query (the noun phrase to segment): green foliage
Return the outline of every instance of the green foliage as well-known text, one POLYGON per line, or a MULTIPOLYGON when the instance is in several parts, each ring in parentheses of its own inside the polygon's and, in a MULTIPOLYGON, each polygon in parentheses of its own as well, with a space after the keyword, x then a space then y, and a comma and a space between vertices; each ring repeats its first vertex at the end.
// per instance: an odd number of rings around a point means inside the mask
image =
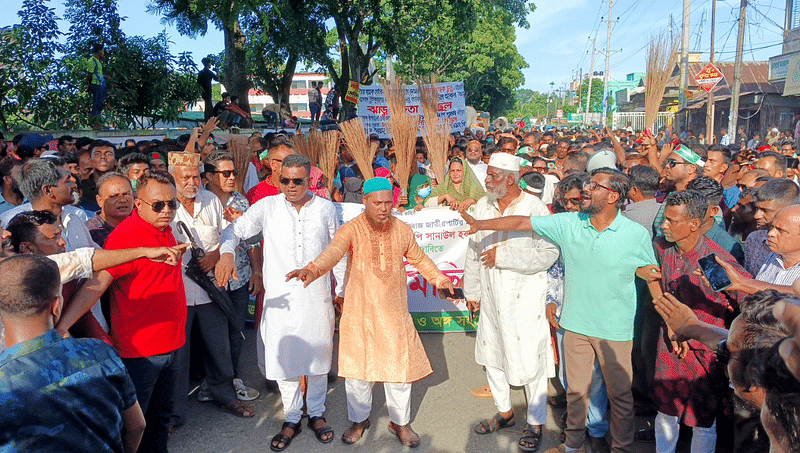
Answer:
POLYGON ((174 122, 185 109, 187 102, 193 102, 201 95, 194 71, 194 65, 189 65, 185 54, 183 64, 184 72, 175 71, 179 60, 170 54, 167 37, 163 33, 152 38, 132 37, 120 42, 105 68, 108 80, 107 101, 111 115, 117 124, 134 125, 141 127, 153 127, 157 121, 174 122))
POLYGON ((66 0, 65 19, 69 21, 70 25, 67 35, 67 52, 73 55, 90 55, 92 44, 101 43, 108 47, 107 51, 112 50, 124 40, 125 36, 120 27, 121 22, 126 19, 118 14, 116 0, 66 0))
POLYGON ((589 113, 602 113, 602 101, 604 89, 604 83, 602 79, 591 77, 582 81, 581 88, 582 110, 586 111, 586 102, 589 85, 589 80, 591 80, 591 99, 589 105, 589 113))

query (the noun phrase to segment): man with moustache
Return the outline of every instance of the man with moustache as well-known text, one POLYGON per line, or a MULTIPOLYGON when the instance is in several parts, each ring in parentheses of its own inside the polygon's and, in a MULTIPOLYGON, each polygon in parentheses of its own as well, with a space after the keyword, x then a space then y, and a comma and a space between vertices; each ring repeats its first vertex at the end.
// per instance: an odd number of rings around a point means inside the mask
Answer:
MULTIPOLYGON (((285 275, 320 254, 331 242, 340 224, 333 203, 312 193, 309 188, 310 161, 304 156, 294 153, 283 160, 279 181, 282 193, 276 196, 265 197, 252 206, 223 233, 224 238, 236 236, 237 240, 248 239, 264 231, 263 254, 264 258, 263 283, 266 291, 262 318, 257 320, 263 343, 259 345, 259 364, 267 379, 276 381, 282 397, 285 421, 280 432, 272 438, 271 446, 276 452, 285 449, 299 432, 303 406, 303 392, 300 382, 302 376, 307 376, 306 406, 309 419, 308 425, 322 444, 332 442, 334 435, 324 416, 327 387, 327 374, 330 370, 333 350, 334 304, 341 304, 343 300, 346 260, 334 268, 336 279, 336 301, 331 296, 331 278, 319 279, 307 287, 297 281, 287 282, 285 275)), ((233 250, 223 248, 218 270, 223 284, 235 268, 233 250)))
POLYGON ((112 143, 102 140, 97 140, 92 142, 89 148, 93 171, 89 177, 81 181, 81 208, 90 213, 94 213, 100 209, 96 200, 98 189, 97 185, 101 177, 108 172, 112 172, 116 169, 115 147, 112 143))
POLYGON ((5 157, 0 163, 0 195, 0 214, 12 209, 23 203, 23 195, 19 188, 18 182, 20 170, 22 166, 22 162, 12 157, 5 157))
POLYGON ((364 213, 342 226, 329 246, 311 263, 286 275, 287 279, 298 278, 306 286, 327 273, 347 254, 349 258, 345 297, 340 325, 339 374, 344 377, 348 404, 348 418, 354 424, 342 435, 343 442, 350 444, 357 442, 370 425, 369 416, 371 411, 372 389, 375 382, 383 382, 390 419, 389 429, 407 447, 417 447, 421 440, 411 427, 411 383, 432 374, 432 370, 408 310, 406 274, 404 259, 421 273, 433 286, 449 290, 453 295, 453 284, 419 248, 411 228, 391 214, 393 202, 392 184, 386 179, 378 177, 367 180, 364 184, 364 213))
POLYGON ((108 237, 115 228, 133 212, 133 191, 130 181, 120 173, 111 172, 104 175, 98 180, 97 189, 97 203, 101 208, 92 219, 85 224, 94 241, 102 247, 108 237))
POLYGON ((800 193, 798 186, 788 179, 771 179, 756 190, 753 196, 756 209, 754 216, 758 230, 752 232, 744 242, 745 262, 745 269, 752 275, 757 275, 761 267, 772 252, 768 248, 768 233, 777 212, 781 209, 799 202, 798 197, 800 193))
MULTIPOLYGON (((530 232, 481 232, 470 238, 464 275, 464 290, 469 311, 482 313, 475 345, 476 361, 485 367, 489 384, 498 412, 493 418, 481 422, 474 430, 479 434, 486 434, 515 424, 509 385, 524 386, 528 404, 525 429, 518 445, 522 451, 535 451, 538 447, 547 416, 547 379, 554 376, 555 364, 545 309, 548 270, 558 257, 557 247, 537 234, 530 232)), ((508 215, 541 216, 550 215, 546 205, 536 197, 522 192, 519 187, 519 157, 504 153, 496 153, 491 156, 488 167, 486 181, 487 194, 475 204, 475 216, 479 219, 488 219, 508 215)))
POLYGON ((635 275, 639 275, 653 285, 659 277, 650 237, 645 228, 622 216, 619 211, 627 197, 630 183, 625 175, 612 169, 597 169, 584 189, 580 213, 564 213, 539 217, 511 216, 479 221, 462 212, 473 233, 482 230, 517 231, 534 231, 550 239, 561 247, 565 268, 565 299, 559 324, 565 329, 564 342, 566 370, 568 384, 566 442, 545 453, 583 452, 592 370, 597 357, 605 379, 611 408, 612 452, 630 452, 634 438, 631 354, 636 300, 635 275))
MULTIPOLYGON (((204 343, 206 352, 204 363, 207 383, 214 401, 224 410, 240 417, 252 417, 256 414, 250 407, 238 400, 233 383, 233 369, 230 347, 228 318, 217 303, 213 302, 208 293, 193 280, 187 276, 185 267, 182 277, 186 293, 187 317, 185 328, 186 342, 176 353, 177 378, 174 393, 175 405, 173 417, 173 426, 184 425, 189 386, 191 334, 194 328, 204 343)), ((170 173, 175 180, 178 205, 171 227, 177 240, 188 242, 193 239, 206 253, 199 263, 204 272, 210 272, 220 259, 220 238, 223 228, 223 207, 216 195, 202 188, 200 170, 200 154, 189 152, 171 152, 168 156, 170 173), (188 228, 193 238, 188 237, 183 229, 178 227, 178 222, 183 222, 188 228)), ((191 250, 184 255, 184 263, 191 259, 191 250)))

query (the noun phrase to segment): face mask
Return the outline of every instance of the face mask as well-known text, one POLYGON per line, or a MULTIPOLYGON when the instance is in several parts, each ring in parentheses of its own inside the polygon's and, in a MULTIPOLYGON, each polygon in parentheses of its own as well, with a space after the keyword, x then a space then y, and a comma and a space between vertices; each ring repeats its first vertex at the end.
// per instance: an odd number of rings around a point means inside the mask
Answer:
POLYGON ((431 187, 425 187, 427 188, 420 189, 418 192, 418 196, 422 198, 426 198, 430 195, 432 191, 431 187))
POLYGON ((130 180, 130 181, 133 191, 135 191, 137 190, 138 180, 130 180))

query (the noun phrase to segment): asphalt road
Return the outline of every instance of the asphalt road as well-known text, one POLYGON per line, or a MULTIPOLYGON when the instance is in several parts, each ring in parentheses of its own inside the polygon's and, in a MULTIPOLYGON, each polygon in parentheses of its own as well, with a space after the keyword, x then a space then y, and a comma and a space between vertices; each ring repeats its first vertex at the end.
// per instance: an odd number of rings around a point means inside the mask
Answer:
MULTIPOLYGON (((469 390, 486 384, 484 371, 474 360, 474 333, 422 334, 422 340, 434 371, 432 375, 414 384, 412 392, 412 426, 421 438, 421 444, 416 450, 405 447, 386 429, 389 423, 382 386, 375 386, 373 401, 372 426, 358 443, 348 446, 341 441, 341 433, 352 424, 347 420, 344 380, 340 378, 329 385, 326 418, 335 431, 334 442, 321 444, 306 426, 307 419, 303 419, 303 430, 292 442, 286 452, 317 452, 334 453, 414 451, 444 453, 477 452, 518 452, 517 444, 525 424, 525 403, 522 388, 514 389, 512 395, 517 426, 486 435, 475 434, 472 429, 480 420, 491 417, 496 411, 492 399, 479 399, 472 396, 469 390)), ((261 392, 261 396, 250 404, 258 412, 254 418, 244 419, 219 411, 213 403, 200 403, 191 395, 186 424, 175 430, 170 441, 170 450, 175 453, 234 452, 267 452, 271 437, 279 431, 283 420, 282 406, 279 394, 267 392, 265 381, 257 369, 255 354, 255 332, 247 329, 242 361, 245 382, 261 392)), ((557 445, 560 431, 554 420, 565 410, 548 407, 548 423, 544 431, 540 452, 557 445)), ((654 444, 636 443, 634 450, 638 453, 654 453, 654 444)), ((637 429, 645 425, 647 420, 637 416, 637 429)))

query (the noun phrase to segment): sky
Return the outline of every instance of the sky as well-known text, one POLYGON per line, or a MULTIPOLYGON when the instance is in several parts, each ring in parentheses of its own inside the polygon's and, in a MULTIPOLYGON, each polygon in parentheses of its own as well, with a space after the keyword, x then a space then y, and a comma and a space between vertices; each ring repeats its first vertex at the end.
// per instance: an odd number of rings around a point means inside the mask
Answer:
MULTIPOLYGON (((607 34, 608 0, 534 0, 537 9, 528 15, 529 29, 518 28, 516 46, 530 67, 523 70, 526 82, 521 87, 549 93, 552 81, 556 90, 571 81, 580 70, 586 75, 589 71, 592 53, 592 38, 597 37, 597 50, 595 58, 595 71, 603 71, 605 67, 605 51, 607 34)), ((681 33, 682 0, 614 0, 611 17, 614 22, 611 37, 610 78, 623 81, 628 73, 645 71, 646 46, 651 36, 661 31, 669 32, 671 14, 673 35, 679 38, 681 33)), ((205 36, 194 38, 181 36, 173 26, 161 23, 161 18, 146 12, 147 0, 118 0, 120 15, 128 18, 120 25, 127 35, 153 36, 165 30, 172 40, 171 51, 174 55, 189 50, 197 64, 206 54, 222 52, 224 46, 222 33, 211 26, 205 36)), ((743 61, 764 61, 780 53, 786 0, 749 0, 743 61)), ((739 0, 717 0, 715 54, 717 61, 734 61, 736 47, 739 0)), ((703 61, 709 61, 711 0, 690 0, 690 51, 704 52, 703 61)), ((6 11, 19 11, 23 0, 5 0, 6 11)), ((50 0, 49 4, 60 18, 63 14, 63 0, 50 0)), ((19 22, 18 16, 6 14, 0 20, 0 27, 19 22)), ((69 25, 62 21, 62 31, 66 31, 69 25)))

